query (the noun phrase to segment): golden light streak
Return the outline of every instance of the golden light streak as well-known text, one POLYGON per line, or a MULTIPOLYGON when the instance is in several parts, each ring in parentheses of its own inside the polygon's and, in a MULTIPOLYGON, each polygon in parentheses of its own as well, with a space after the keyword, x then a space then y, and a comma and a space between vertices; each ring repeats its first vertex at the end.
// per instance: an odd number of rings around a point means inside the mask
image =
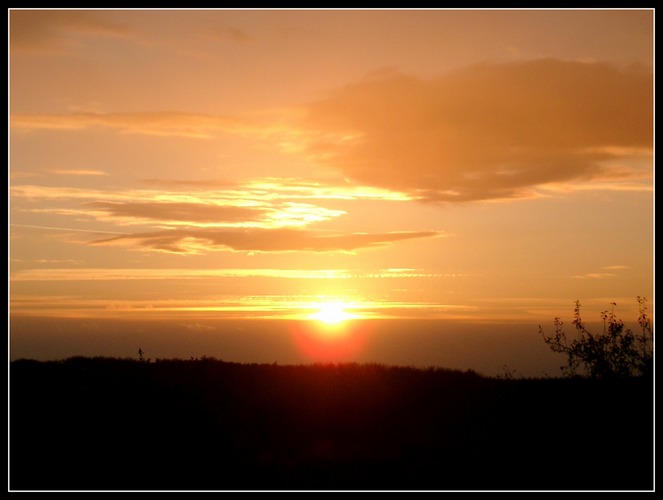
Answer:
POLYGON ((247 278, 254 277, 314 280, 378 279, 387 278, 395 279, 402 278, 457 278, 467 276, 462 274, 450 273, 435 273, 414 269, 386 269, 364 270, 334 269, 255 269, 245 268, 211 269, 116 268, 45 268, 43 269, 29 269, 12 272, 10 276, 11 281, 19 282, 28 281, 52 281, 127 280, 201 279, 210 278, 247 278))
POLYGON ((74 295, 15 294, 10 297, 10 314, 17 315, 52 317, 117 317, 118 312, 131 317, 143 317, 155 319, 194 315, 210 318, 274 319, 304 321, 316 320, 323 324, 340 326, 342 322, 350 320, 369 320, 405 317, 423 313, 427 317, 458 317, 473 311, 473 307, 445 304, 370 300, 359 297, 345 299, 289 295, 206 296, 192 299, 143 299, 93 298, 74 295))
POLYGON ((410 201, 414 199, 411 195, 396 191, 376 187, 359 185, 343 185, 331 184, 327 185, 320 182, 305 181, 301 179, 261 178, 250 181, 245 184, 246 188, 258 191, 269 197, 284 198, 282 197, 351 200, 370 199, 394 201, 410 201))

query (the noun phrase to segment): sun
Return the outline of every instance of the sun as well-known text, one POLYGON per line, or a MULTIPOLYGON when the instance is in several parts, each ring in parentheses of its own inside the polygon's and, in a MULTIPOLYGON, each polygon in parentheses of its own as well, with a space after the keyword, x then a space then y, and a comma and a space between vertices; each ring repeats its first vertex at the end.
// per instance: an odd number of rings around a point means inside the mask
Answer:
POLYGON ((368 332, 371 328, 371 322, 363 321, 367 318, 363 312, 362 303, 337 299, 332 299, 306 303, 303 307, 307 312, 299 317, 307 321, 296 321, 291 326, 295 342, 305 357, 318 362, 332 362, 353 361, 366 344, 368 332))
POLYGON ((348 320, 357 318, 358 316, 345 310, 347 306, 343 303, 337 302, 330 302, 326 303, 322 303, 316 306, 319 310, 307 316, 311 319, 316 320, 328 325, 338 325, 348 320))

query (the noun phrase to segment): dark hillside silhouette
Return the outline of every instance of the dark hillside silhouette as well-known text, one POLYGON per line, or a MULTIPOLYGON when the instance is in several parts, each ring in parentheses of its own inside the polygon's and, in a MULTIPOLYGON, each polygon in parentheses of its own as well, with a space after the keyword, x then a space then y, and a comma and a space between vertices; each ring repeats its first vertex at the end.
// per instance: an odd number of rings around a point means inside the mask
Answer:
POLYGON ((101 489, 214 490, 316 490, 361 489, 383 490, 514 489, 651 489, 653 485, 653 403, 651 378, 604 379, 503 379, 483 377, 474 372, 355 364, 290 366, 227 363, 216 359, 142 361, 108 358, 73 358, 58 362, 14 361, 10 367, 10 488, 14 490, 101 489))

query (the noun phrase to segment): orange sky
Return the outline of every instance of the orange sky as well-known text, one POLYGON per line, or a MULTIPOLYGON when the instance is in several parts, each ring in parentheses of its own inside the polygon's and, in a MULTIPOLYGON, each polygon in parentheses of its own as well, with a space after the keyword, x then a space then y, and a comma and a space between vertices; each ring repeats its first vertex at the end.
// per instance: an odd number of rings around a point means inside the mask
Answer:
POLYGON ((166 319, 194 314, 217 318, 307 318, 321 302, 343 303, 359 316, 550 322, 554 316, 569 315, 577 298, 593 312, 618 302, 620 317, 637 317, 636 296, 646 296, 653 309, 653 10, 390 10, 386 11, 202 10, 11 10, 9 63, 10 313, 17 316, 166 319))

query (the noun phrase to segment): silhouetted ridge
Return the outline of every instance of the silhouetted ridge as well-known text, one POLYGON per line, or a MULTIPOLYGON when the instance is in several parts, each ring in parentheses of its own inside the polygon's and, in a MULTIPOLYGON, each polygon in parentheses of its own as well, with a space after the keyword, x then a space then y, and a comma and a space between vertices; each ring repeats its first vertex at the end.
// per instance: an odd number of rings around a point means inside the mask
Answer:
POLYGON ((10 489, 201 489, 205 490, 356 489, 398 490, 499 489, 650 489, 653 484, 653 406, 651 380, 527 379, 506 380, 481 376, 474 372, 434 368, 422 369, 371 364, 310 365, 240 364, 213 359, 140 361, 127 359, 79 357, 50 362, 19 360, 10 365, 10 489))

